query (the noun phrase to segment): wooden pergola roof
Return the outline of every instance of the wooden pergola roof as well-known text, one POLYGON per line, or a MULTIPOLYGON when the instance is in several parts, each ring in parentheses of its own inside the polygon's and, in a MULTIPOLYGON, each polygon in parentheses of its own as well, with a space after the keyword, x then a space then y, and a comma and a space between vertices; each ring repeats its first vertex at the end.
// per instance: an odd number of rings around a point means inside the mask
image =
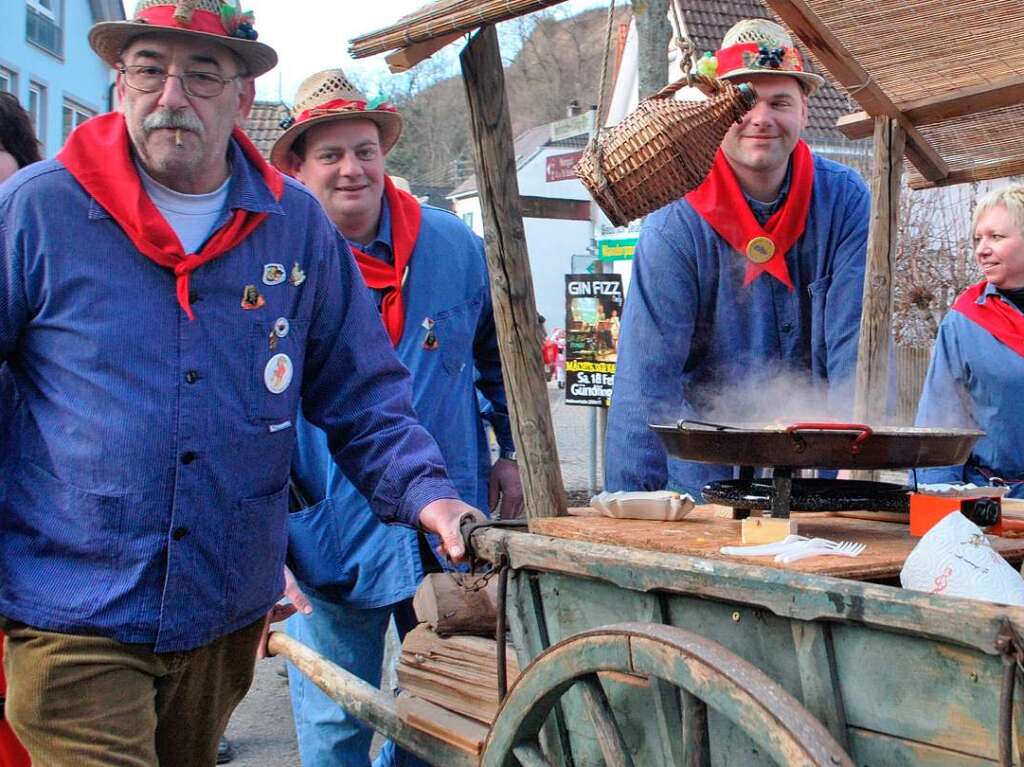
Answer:
MULTIPOLYGON (((863 110, 839 119, 838 128, 850 138, 863 138, 872 134, 872 116, 888 116, 899 122, 906 134, 906 155, 914 167, 909 185, 920 188, 1024 174, 1024 46, 1018 41, 1024 25, 1024 3, 1019 0, 762 0, 801 40, 814 58, 863 110)), ((457 37, 480 27, 558 4, 564 0, 437 0, 388 27, 351 40, 350 51, 355 58, 397 49, 388 59, 395 70, 408 68, 457 37)))
POLYGON ((1024 172, 1024 48, 1020 42, 1020 30, 1024 29, 1024 4, 1019 0, 763 0, 801 40, 817 60, 864 110, 839 119, 839 128, 851 139, 871 135, 874 116, 888 116, 899 122, 906 134, 906 155, 914 167, 910 183, 914 189, 1002 177, 1024 172))

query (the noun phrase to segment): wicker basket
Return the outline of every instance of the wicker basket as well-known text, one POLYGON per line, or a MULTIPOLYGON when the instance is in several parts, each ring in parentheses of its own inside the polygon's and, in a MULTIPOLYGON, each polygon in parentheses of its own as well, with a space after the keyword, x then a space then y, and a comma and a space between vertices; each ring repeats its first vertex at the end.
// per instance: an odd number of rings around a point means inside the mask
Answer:
POLYGON ((706 101, 677 101, 671 97, 688 83, 685 78, 670 84, 644 101, 619 124, 602 132, 587 147, 574 170, 599 206, 616 226, 623 226, 681 197, 701 184, 711 168, 717 149, 730 126, 753 107, 756 96, 748 84, 736 86, 727 81, 696 76, 693 83, 709 96, 706 101))

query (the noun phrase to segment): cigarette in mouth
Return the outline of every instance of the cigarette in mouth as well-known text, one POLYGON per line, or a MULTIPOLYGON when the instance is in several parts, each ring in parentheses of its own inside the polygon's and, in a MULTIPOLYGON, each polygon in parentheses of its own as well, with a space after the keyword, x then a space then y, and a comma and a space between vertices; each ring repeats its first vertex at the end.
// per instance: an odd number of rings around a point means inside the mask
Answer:
POLYGON ((182 139, 182 129, 177 128, 175 132, 175 145, 180 148, 183 144, 182 139))

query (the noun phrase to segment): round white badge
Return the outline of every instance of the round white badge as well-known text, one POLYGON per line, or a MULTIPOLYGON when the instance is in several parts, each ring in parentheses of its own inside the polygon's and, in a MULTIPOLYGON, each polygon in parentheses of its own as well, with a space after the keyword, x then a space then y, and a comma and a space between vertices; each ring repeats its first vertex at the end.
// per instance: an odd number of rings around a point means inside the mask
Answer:
POLYGON ((283 264, 277 263, 269 263, 264 265, 262 280, 263 283, 269 286, 277 285, 282 283, 288 278, 283 264))
POLYGON ((280 353, 273 356, 268 362, 264 371, 264 381, 267 389, 273 394, 281 394, 288 388, 291 382, 294 370, 293 362, 287 354, 280 353))
POLYGON ((274 328, 274 334, 279 338, 287 337, 290 327, 288 320, 284 317, 280 317, 275 321, 274 328))

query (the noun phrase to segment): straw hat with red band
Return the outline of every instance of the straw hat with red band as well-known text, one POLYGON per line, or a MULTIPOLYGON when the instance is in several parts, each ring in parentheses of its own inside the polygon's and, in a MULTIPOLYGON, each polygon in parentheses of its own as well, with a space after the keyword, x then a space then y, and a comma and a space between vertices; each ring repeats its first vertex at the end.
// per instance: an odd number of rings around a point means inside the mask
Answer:
POLYGON ((310 76, 300 85, 296 95, 291 117, 281 124, 287 129, 275 142, 270 155, 271 163, 280 170, 289 172, 288 154, 296 140, 311 127, 326 122, 341 119, 365 119, 374 122, 379 128, 382 154, 387 154, 398 140, 402 131, 402 120, 395 107, 380 101, 372 102, 354 85, 348 79, 341 68, 322 71, 310 76))
POLYGON ((94 51, 110 66, 116 67, 124 51, 135 38, 156 33, 171 33, 216 42, 231 50, 245 65, 249 76, 258 76, 272 69, 277 63, 277 55, 273 48, 256 40, 252 13, 242 13, 234 3, 217 0, 138 0, 132 20, 96 23, 89 31, 89 42, 94 51))
POLYGON ((724 79, 742 79, 755 75, 774 74, 790 76, 800 81, 808 96, 825 81, 822 77, 806 70, 802 56, 783 27, 767 19, 750 19, 737 22, 724 36, 721 47, 713 56, 706 54, 698 63, 698 72, 724 79))

